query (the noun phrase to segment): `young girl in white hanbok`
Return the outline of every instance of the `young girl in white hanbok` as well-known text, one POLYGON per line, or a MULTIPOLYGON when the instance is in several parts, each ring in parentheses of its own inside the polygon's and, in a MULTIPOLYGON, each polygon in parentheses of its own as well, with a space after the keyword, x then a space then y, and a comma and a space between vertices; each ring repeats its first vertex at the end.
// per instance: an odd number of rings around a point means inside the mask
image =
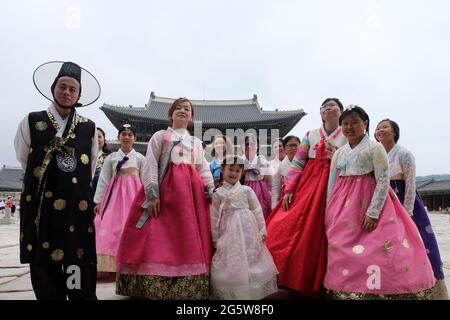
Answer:
POLYGON ((211 221, 213 245, 216 249, 211 266, 211 298, 216 299, 234 300, 241 299, 261 299, 277 291, 277 270, 270 253, 264 243, 266 232, 265 221, 261 206, 255 193, 249 186, 241 185, 240 180, 244 165, 244 160, 237 157, 227 157, 221 168, 223 179, 223 184, 213 195, 213 200, 211 216, 211 221))

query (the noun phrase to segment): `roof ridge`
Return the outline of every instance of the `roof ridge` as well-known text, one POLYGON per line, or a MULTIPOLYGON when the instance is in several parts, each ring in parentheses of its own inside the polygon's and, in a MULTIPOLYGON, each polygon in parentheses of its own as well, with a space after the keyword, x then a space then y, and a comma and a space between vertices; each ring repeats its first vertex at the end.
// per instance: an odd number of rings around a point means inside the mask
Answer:
MULTIPOLYGON (((195 105, 228 105, 228 106, 232 105, 253 104, 257 105, 257 100, 253 98, 249 99, 234 99, 228 100, 224 99, 212 100, 208 100, 202 99, 204 100, 196 99, 188 99, 195 105)), ((153 102, 171 103, 177 99, 179 98, 172 98, 155 96, 151 98, 150 103, 153 102)))

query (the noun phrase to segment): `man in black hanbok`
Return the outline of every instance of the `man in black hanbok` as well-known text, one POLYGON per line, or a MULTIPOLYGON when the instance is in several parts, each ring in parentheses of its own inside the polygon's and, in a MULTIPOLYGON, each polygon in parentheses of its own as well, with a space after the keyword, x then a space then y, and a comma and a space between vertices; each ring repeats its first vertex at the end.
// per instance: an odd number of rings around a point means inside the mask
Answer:
POLYGON ((35 85, 39 92, 52 102, 47 110, 29 113, 19 125, 14 143, 18 159, 25 171, 20 204, 20 263, 29 263, 33 289, 38 300, 53 299, 83 299, 96 300, 96 257, 92 185, 91 183, 97 160, 98 146, 96 127, 95 123, 77 113, 76 108, 93 103, 99 97, 100 87, 94 76, 73 62, 51 62, 42 65, 35 70, 33 78, 35 85))

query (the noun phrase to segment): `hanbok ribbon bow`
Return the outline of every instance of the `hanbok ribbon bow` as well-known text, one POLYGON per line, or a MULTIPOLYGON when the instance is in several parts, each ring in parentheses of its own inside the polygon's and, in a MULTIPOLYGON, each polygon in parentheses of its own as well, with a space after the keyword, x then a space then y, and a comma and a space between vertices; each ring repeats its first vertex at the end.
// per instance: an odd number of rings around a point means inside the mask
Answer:
POLYGON ((256 175, 260 175, 260 170, 256 168, 251 168, 253 167, 246 169, 245 170, 246 174, 248 172, 252 173, 256 175))

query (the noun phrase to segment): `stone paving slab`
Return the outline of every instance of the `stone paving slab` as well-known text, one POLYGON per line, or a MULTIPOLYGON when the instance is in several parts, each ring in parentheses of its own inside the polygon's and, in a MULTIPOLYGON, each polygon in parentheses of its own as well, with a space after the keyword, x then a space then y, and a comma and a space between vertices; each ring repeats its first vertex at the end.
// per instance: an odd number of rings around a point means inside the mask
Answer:
POLYGON ((17 277, 15 276, 11 276, 13 277, 1 277, 0 280, 0 285, 4 284, 13 280, 17 279, 17 277))
POLYGON ((25 275, 18 277, 14 280, 6 283, 2 285, 0 285, 0 292, 4 293, 8 292, 21 291, 28 291, 32 290, 32 287, 29 273, 25 274, 25 275))
POLYGON ((24 266, 25 267, 19 268, 0 268, 0 279, 4 277, 8 277, 15 276, 13 277, 21 276, 29 272, 29 268, 24 266))
POLYGON ((33 291, 23 291, 21 292, 0 292, 0 300, 36 300, 33 291))

